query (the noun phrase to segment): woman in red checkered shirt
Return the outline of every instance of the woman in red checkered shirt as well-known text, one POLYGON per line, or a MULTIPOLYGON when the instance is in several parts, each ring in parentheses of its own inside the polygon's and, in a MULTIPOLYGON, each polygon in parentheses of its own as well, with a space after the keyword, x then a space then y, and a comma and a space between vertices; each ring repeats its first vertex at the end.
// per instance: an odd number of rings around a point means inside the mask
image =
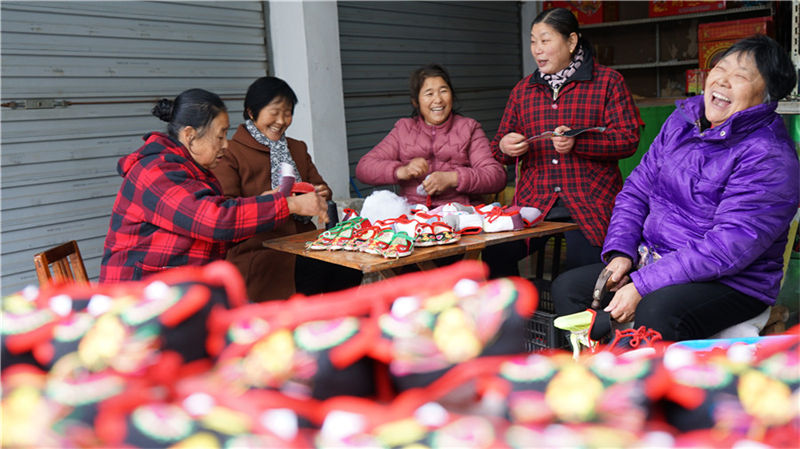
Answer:
MULTIPOLYGON (((531 51, 538 68, 515 86, 509 97, 500 126, 491 144, 493 155, 499 162, 517 167, 515 203, 520 206, 536 207, 546 214, 546 220, 576 222, 581 230, 567 232, 567 268, 600 262, 600 252, 610 218, 615 196, 623 186, 617 161, 635 154, 639 140, 639 123, 638 112, 623 78, 619 73, 595 62, 590 44, 581 36, 577 20, 569 10, 562 7, 543 11, 533 20, 531 32, 531 51), (589 131, 574 137, 558 136, 570 129, 605 127, 604 131, 589 131), (549 138, 528 140, 548 131, 556 133, 549 138)), ((544 245, 543 241, 527 245, 523 242, 489 248, 484 254, 494 276, 518 275, 517 260, 544 245)))
POLYGON ((227 147, 228 115, 225 105, 217 95, 201 89, 188 89, 173 100, 163 99, 152 109, 153 115, 168 123, 167 133, 153 132, 144 136, 145 143, 142 147, 119 160, 117 170, 123 180, 114 204, 101 265, 100 282, 113 282, 137 280, 172 267, 184 265, 201 265, 224 258, 229 245, 282 225, 292 213, 308 216, 319 216, 323 223, 327 220, 327 204, 316 192, 286 198, 279 192, 265 192, 258 196, 227 199, 218 180, 210 170, 217 166, 227 147))

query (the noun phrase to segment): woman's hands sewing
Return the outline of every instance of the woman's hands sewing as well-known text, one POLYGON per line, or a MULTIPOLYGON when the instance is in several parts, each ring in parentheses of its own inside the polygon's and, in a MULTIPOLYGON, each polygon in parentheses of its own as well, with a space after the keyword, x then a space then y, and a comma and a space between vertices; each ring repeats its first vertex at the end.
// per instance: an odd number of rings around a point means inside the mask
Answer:
POLYGON ((315 192, 322 197, 326 201, 331 199, 331 191, 327 185, 323 184, 317 184, 319 185, 314 185, 315 188, 315 192))
POLYGON ((302 216, 314 216, 318 217, 319 223, 323 224, 328 222, 327 205, 326 200, 316 192, 299 195, 293 195, 286 198, 290 214, 294 214, 302 216))
POLYGON ((400 167, 396 170, 395 174, 398 180, 403 181, 418 178, 424 176, 428 173, 429 167, 427 160, 421 157, 418 157, 413 159, 406 165, 400 167))
POLYGON ((455 171, 449 171, 445 172, 441 171, 430 173, 421 184, 429 196, 430 195, 435 195, 456 187, 458 184, 458 173, 455 171))
POLYGON ((610 313, 611 317, 619 323, 625 323, 633 320, 635 315, 635 310, 642 298, 627 274, 632 269, 632 260, 626 257, 614 257, 605 268, 612 273, 607 283, 608 290, 616 292, 609 304, 603 310, 610 313))
MULTIPOLYGON (((319 186, 316 186, 316 192, 299 195, 291 195, 286 198, 288 208, 290 214, 313 217, 314 216, 318 217, 319 223, 323 224, 328 222, 327 205, 326 199, 321 195, 319 186)), ((277 194, 278 189, 261 192, 261 195, 277 194)))

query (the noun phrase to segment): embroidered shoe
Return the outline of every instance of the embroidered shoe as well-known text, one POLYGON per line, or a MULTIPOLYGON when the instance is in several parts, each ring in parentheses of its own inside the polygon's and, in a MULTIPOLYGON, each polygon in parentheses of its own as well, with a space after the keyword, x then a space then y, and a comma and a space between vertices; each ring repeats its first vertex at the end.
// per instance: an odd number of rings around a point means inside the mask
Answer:
POLYGON ((439 223, 433 223, 433 230, 435 237, 435 241, 437 245, 444 245, 454 243, 460 240, 460 234, 454 230, 451 226, 441 222, 439 223))
POLYGON ((402 232, 406 233, 409 237, 414 238, 418 235, 421 223, 418 220, 410 219, 405 216, 402 216, 397 218, 393 225, 394 230, 397 232, 402 232))
POLYGON ((384 228, 377 233, 367 244, 361 247, 361 252, 378 255, 392 243, 395 232, 392 228, 384 228))
POLYGON ((312 242, 306 242, 306 249, 311 250, 327 250, 334 238, 346 228, 353 226, 348 222, 341 222, 334 227, 320 233, 316 240, 312 242))
POLYGON ((360 228, 353 226, 349 226, 344 229, 335 236, 331 241, 327 248, 329 250, 333 251, 343 249, 354 237, 354 236, 360 232, 360 228))
POLYGON ((376 226, 370 226, 362 228, 358 231, 343 245, 342 249, 346 251, 360 251, 362 247, 366 246, 383 228, 376 226))
POLYGON ((315 241, 306 243, 306 249, 313 250, 328 250, 336 237, 341 233, 347 231, 349 234, 353 229, 357 230, 364 226, 369 226, 369 220, 359 216, 341 222, 335 226, 321 233, 315 241))
POLYGON ((408 256, 412 253, 414 245, 414 239, 406 233, 401 231, 393 234, 391 242, 387 247, 380 252, 381 255, 386 258, 396 258, 408 256))
POLYGON ((358 212, 350 208, 344 208, 342 212, 343 214, 342 221, 347 221, 359 216, 358 212))

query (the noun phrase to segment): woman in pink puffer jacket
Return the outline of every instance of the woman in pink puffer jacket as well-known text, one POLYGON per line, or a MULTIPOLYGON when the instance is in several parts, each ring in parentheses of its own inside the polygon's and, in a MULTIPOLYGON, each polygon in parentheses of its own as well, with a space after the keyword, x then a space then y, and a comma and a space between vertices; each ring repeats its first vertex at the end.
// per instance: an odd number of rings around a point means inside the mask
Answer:
POLYGON ((413 71, 410 78, 410 89, 411 101, 414 110, 411 117, 398 120, 390 133, 358 162, 355 175, 362 182, 373 185, 398 184, 401 188, 400 194, 412 204, 428 204, 433 207, 451 202, 470 204, 470 195, 497 193, 506 185, 506 176, 502 165, 493 158, 486 135, 477 121, 452 112, 455 95, 447 71, 439 65, 430 65, 413 71))

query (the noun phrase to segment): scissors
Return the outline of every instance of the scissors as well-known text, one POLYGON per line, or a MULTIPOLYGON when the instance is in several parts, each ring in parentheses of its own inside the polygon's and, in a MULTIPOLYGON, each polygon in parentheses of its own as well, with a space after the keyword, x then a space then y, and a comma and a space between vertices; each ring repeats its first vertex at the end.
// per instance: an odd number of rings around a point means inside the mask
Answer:
POLYGON ((605 268, 604 267, 598 278, 593 290, 592 296, 593 300, 591 306, 592 309, 599 309, 601 305, 601 301, 604 296, 608 293, 609 289, 608 281, 613 272, 605 268))
POLYGON ((564 137, 574 137, 585 132, 593 131, 602 132, 606 131, 606 127, 600 126, 596 127, 592 127, 572 129, 561 133, 557 133, 553 131, 546 131, 540 134, 525 139, 525 142, 532 142, 545 139, 553 136, 564 137))

